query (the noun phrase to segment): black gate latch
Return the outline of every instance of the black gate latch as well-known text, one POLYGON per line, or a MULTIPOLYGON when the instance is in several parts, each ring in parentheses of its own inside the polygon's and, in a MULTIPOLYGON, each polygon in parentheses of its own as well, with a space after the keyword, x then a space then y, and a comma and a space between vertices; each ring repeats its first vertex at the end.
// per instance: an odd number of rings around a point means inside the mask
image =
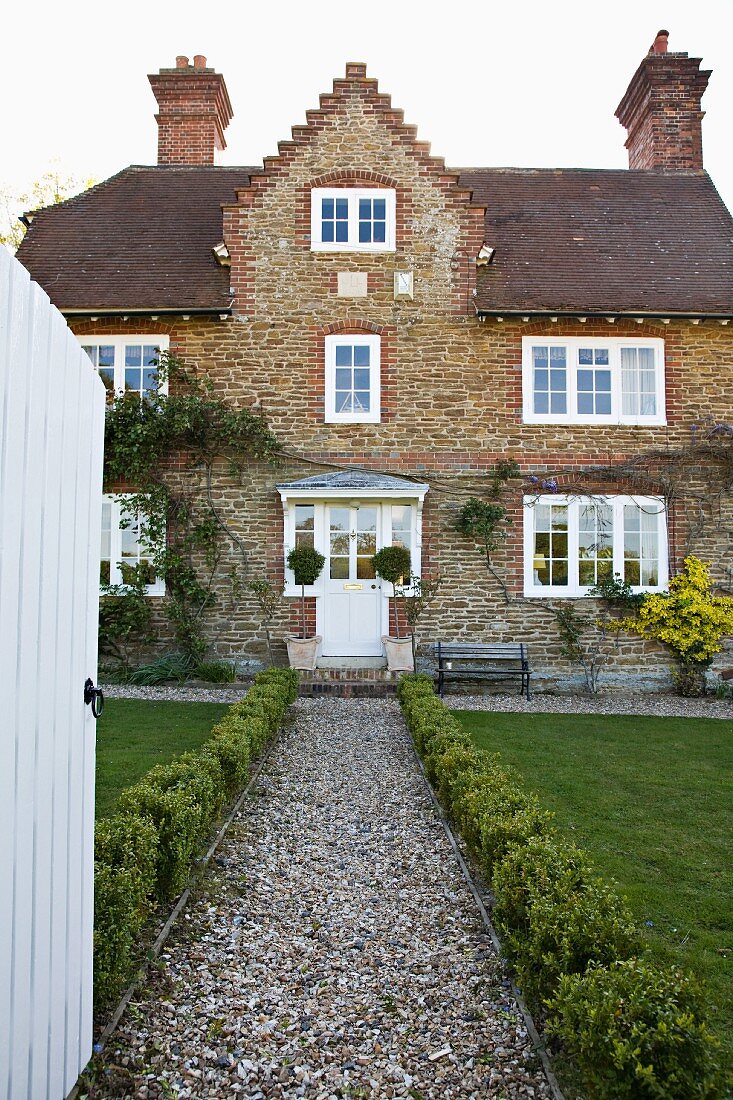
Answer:
POLYGON ((84 687, 84 701, 87 705, 91 704, 92 713, 95 718, 99 718, 103 711, 104 707, 104 696, 102 690, 95 687, 91 678, 87 678, 84 687))

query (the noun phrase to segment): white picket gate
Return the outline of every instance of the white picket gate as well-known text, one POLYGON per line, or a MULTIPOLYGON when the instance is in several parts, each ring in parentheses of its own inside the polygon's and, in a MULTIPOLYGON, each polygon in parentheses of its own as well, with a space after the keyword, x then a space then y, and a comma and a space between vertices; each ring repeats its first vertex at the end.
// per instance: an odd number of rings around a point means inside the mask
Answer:
POLYGON ((18 262, 0 245, 0 1099, 5 1100, 63 1100, 91 1054, 95 721, 82 696, 86 677, 95 679, 104 404, 103 385, 63 318, 18 262))

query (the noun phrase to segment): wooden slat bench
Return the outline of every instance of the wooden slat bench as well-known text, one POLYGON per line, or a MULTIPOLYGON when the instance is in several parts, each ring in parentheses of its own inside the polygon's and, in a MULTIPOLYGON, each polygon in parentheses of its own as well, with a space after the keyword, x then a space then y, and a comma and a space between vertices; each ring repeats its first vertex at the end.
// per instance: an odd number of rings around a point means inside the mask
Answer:
POLYGON ((438 692, 442 698, 446 680, 455 679, 519 678, 520 682, 520 693, 530 700, 530 681, 531 671, 529 666, 528 647, 525 643, 449 643, 439 642, 433 647, 437 662, 438 692))

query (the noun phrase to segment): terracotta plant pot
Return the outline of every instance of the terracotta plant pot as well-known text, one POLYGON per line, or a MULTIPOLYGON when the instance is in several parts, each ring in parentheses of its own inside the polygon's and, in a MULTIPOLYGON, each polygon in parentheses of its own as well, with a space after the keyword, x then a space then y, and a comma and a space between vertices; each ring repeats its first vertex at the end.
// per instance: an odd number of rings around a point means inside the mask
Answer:
POLYGON ((403 638, 394 638, 387 636, 381 636, 387 659, 389 672, 414 672, 414 666, 411 637, 403 638))
POLYGON ((296 635, 286 635, 286 642, 290 667, 299 670, 315 670, 318 648, 323 638, 318 635, 307 638, 302 638, 296 635))

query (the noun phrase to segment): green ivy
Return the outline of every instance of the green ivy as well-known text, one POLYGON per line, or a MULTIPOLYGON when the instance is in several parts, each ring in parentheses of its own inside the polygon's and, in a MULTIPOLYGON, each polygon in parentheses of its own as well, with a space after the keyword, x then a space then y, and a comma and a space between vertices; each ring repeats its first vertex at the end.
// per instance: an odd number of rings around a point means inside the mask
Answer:
MULTIPOLYGON (((141 534, 150 548, 152 572, 166 581, 166 595, 162 605, 182 656, 193 665, 200 664, 210 644, 204 628, 205 617, 217 602, 216 582, 221 580, 221 562, 227 549, 236 548, 238 565, 230 568, 232 598, 239 596, 247 563, 241 544, 214 507, 209 492, 213 462, 224 456, 231 476, 240 475, 250 461, 275 458, 277 442, 261 412, 235 406, 216 395, 210 377, 167 353, 160 357, 157 389, 142 399, 136 392, 115 395, 106 409, 104 482, 107 491, 123 482, 136 490, 124 499, 123 517, 141 515, 141 534), (173 460, 184 454, 190 469, 201 469, 200 488, 181 491, 173 460), (163 393, 164 382, 169 382, 171 393, 163 393)), ((150 608, 143 612, 144 581, 139 575, 104 593, 100 622, 104 651, 126 664, 128 645, 150 641, 150 608)))

